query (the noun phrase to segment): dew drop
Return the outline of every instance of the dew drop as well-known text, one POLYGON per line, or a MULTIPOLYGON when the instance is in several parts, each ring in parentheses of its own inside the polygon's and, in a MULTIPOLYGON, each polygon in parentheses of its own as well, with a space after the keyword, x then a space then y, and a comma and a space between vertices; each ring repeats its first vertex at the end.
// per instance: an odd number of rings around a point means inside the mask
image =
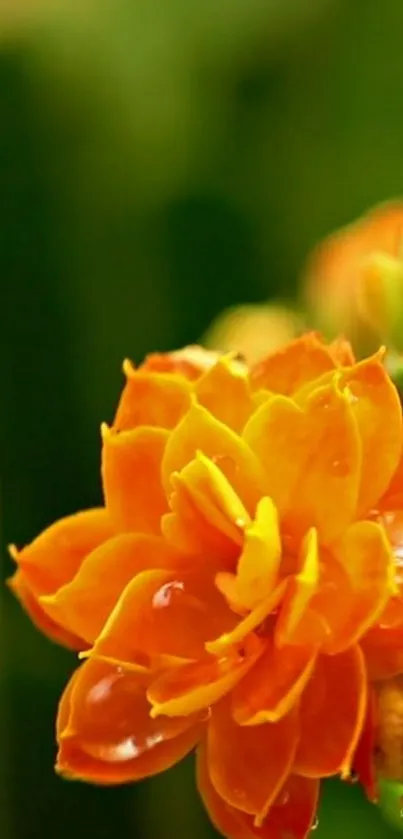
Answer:
POLYGON ((290 793, 288 790, 284 790, 278 797, 276 802, 276 806, 284 806, 289 802, 290 798, 290 793))
POLYGON ((332 471, 335 476, 340 477, 344 477, 349 474, 350 468, 347 459, 335 459, 332 463, 332 471))
POLYGON ((311 831, 312 832, 317 830, 319 826, 319 819, 316 817, 310 829, 311 831))
POLYGON ((152 604, 153 608, 158 609, 170 606, 173 598, 178 591, 184 592, 184 586, 183 582, 173 581, 162 586, 154 595, 152 599, 152 604))

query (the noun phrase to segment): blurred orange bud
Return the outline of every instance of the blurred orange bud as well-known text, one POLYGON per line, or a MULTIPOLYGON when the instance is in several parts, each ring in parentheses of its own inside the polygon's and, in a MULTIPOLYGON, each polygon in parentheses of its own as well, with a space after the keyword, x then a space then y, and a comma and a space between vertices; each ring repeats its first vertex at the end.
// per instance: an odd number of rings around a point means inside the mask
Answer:
POLYGON ((382 339, 388 339, 395 345, 399 338, 398 334, 402 319, 403 299, 403 260, 381 252, 375 252, 364 262, 362 272, 362 280, 357 289, 357 299, 358 311, 365 322, 378 333, 382 339))
POLYGON ((359 352, 365 351, 382 340, 394 345, 397 339, 403 315, 403 202, 394 202, 381 205, 351 224, 325 239, 313 252, 308 262, 304 280, 304 292, 316 326, 330 336, 341 331, 349 337, 359 352))
POLYGON ((253 364, 285 345, 302 331, 303 325, 297 313, 279 305, 262 304, 260 305, 245 305, 227 310, 215 320, 203 338, 204 345, 210 348, 230 352, 236 352, 245 357, 249 364, 253 364))

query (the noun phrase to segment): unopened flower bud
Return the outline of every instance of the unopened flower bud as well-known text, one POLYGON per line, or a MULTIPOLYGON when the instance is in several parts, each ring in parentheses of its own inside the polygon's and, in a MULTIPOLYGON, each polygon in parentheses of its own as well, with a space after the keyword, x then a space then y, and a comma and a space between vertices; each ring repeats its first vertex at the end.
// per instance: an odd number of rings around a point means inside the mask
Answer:
POLYGON ((257 363, 268 354, 277 350, 294 338, 301 330, 301 323, 297 314, 291 310, 279 305, 261 304, 263 305, 246 305, 227 310, 214 321, 204 338, 205 345, 214 349, 240 353, 246 358, 249 364, 257 363))
POLYGON ((380 339, 396 347, 402 342, 402 338, 399 334, 403 318, 403 261, 397 258, 382 252, 374 252, 363 262, 361 280, 357 286, 357 303, 358 311, 364 321, 379 335, 380 339))
POLYGON ((357 221, 325 239, 313 252, 308 262, 304 280, 304 294, 314 324, 329 336, 342 332, 352 341, 359 354, 375 349, 382 340, 390 344, 398 339, 399 325, 403 319, 403 263, 402 254, 403 232, 403 204, 397 202, 379 206, 357 221))

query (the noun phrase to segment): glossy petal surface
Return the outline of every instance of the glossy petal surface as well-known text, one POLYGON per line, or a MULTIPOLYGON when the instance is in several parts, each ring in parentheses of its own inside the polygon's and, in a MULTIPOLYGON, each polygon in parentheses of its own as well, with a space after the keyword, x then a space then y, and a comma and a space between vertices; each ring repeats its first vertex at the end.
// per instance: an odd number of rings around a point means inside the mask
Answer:
POLYGON ((180 568, 184 561, 183 557, 167 545, 162 538, 138 534, 124 533, 106 541, 86 557, 75 577, 53 595, 41 598, 41 605, 45 608, 48 615, 67 630, 83 638, 89 645, 94 643, 125 588, 141 572, 153 569, 171 569, 180 568))
POLYGON ((298 720, 295 712, 276 723, 269 723, 254 727, 239 726, 232 718, 230 701, 224 700, 213 707, 208 725, 207 738, 207 760, 209 775, 215 789, 226 803, 262 820, 278 794, 291 769, 298 738, 298 720))
POLYGON ((319 783, 314 780, 291 775, 277 797, 261 826, 255 825, 253 817, 226 803, 216 792, 209 776, 205 744, 197 750, 197 782, 199 791, 212 822, 218 831, 224 836, 233 839, 284 839, 288 836, 298 839, 306 839, 314 822, 318 801, 319 783))
POLYGON ((192 749, 200 736, 200 728, 195 718, 151 720, 146 694, 146 683, 144 675, 125 672, 104 662, 90 660, 84 664, 74 676, 61 701, 58 723, 59 752, 56 767, 59 773, 69 778, 88 780, 100 784, 113 784, 136 780, 162 771, 178 761, 192 749))
POLYGON ((300 736, 294 768, 297 773, 307 776, 319 778, 341 773, 343 777, 348 777, 352 766, 353 758, 365 717, 367 702, 367 682, 364 658, 359 647, 352 647, 347 651, 335 656, 322 655, 318 658, 313 675, 309 681, 302 697, 300 708, 300 736))
POLYGON ((297 702, 314 669, 316 658, 316 651, 311 647, 287 647, 277 648, 273 642, 269 642, 266 650, 243 680, 234 689, 232 696, 232 716, 239 725, 260 725, 266 722, 275 722, 285 716, 297 702))
POLYGON ((275 503, 281 516, 294 534, 302 535, 310 525, 317 527, 319 535, 325 543, 334 539, 353 519, 356 508, 360 475, 361 457, 360 440, 350 404, 336 382, 313 391, 303 410, 291 400, 280 396, 270 399, 258 409, 244 429, 244 438, 266 468, 267 482, 267 492, 275 503))
POLYGON ((231 628, 236 621, 236 617, 230 610, 211 579, 191 570, 180 569, 176 570, 165 569, 144 571, 136 575, 126 587, 95 644, 92 653, 97 656, 104 656, 128 663, 137 663, 140 655, 150 657, 165 655, 191 660, 205 657, 204 645, 206 638, 214 638, 218 631, 231 628))

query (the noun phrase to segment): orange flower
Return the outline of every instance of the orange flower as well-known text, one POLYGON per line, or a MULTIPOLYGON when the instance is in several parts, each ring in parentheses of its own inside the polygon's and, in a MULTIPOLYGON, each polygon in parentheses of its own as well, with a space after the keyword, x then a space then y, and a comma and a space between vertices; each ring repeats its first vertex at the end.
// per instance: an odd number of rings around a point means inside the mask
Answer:
POLYGON ((352 339, 355 346, 371 346, 379 340, 399 340, 402 326, 403 266, 403 203, 391 202, 379 206, 361 218, 327 238, 314 250, 308 263, 304 282, 306 295, 313 315, 320 327, 330 334, 342 330, 352 339))
POLYGON ((320 780, 336 774, 348 779, 358 765, 369 794, 375 798, 373 701, 377 682, 402 673, 403 603, 399 560, 403 538, 402 410, 396 391, 383 366, 381 353, 356 364, 345 340, 326 347, 314 333, 297 340, 251 369, 231 356, 218 356, 195 349, 165 356, 151 356, 138 371, 125 362, 126 384, 111 428, 103 426, 102 475, 106 507, 77 514, 53 525, 22 551, 11 550, 19 568, 10 583, 34 619, 51 637, 77 648, 85 662, 76 670, 61 700, 58 718, 58 771, 65 776, 108 785, 134 781, 169 767, 197 745, 197 775, 200 792, 217 830, 232 839, 306 838, 315 818, 320 780))

